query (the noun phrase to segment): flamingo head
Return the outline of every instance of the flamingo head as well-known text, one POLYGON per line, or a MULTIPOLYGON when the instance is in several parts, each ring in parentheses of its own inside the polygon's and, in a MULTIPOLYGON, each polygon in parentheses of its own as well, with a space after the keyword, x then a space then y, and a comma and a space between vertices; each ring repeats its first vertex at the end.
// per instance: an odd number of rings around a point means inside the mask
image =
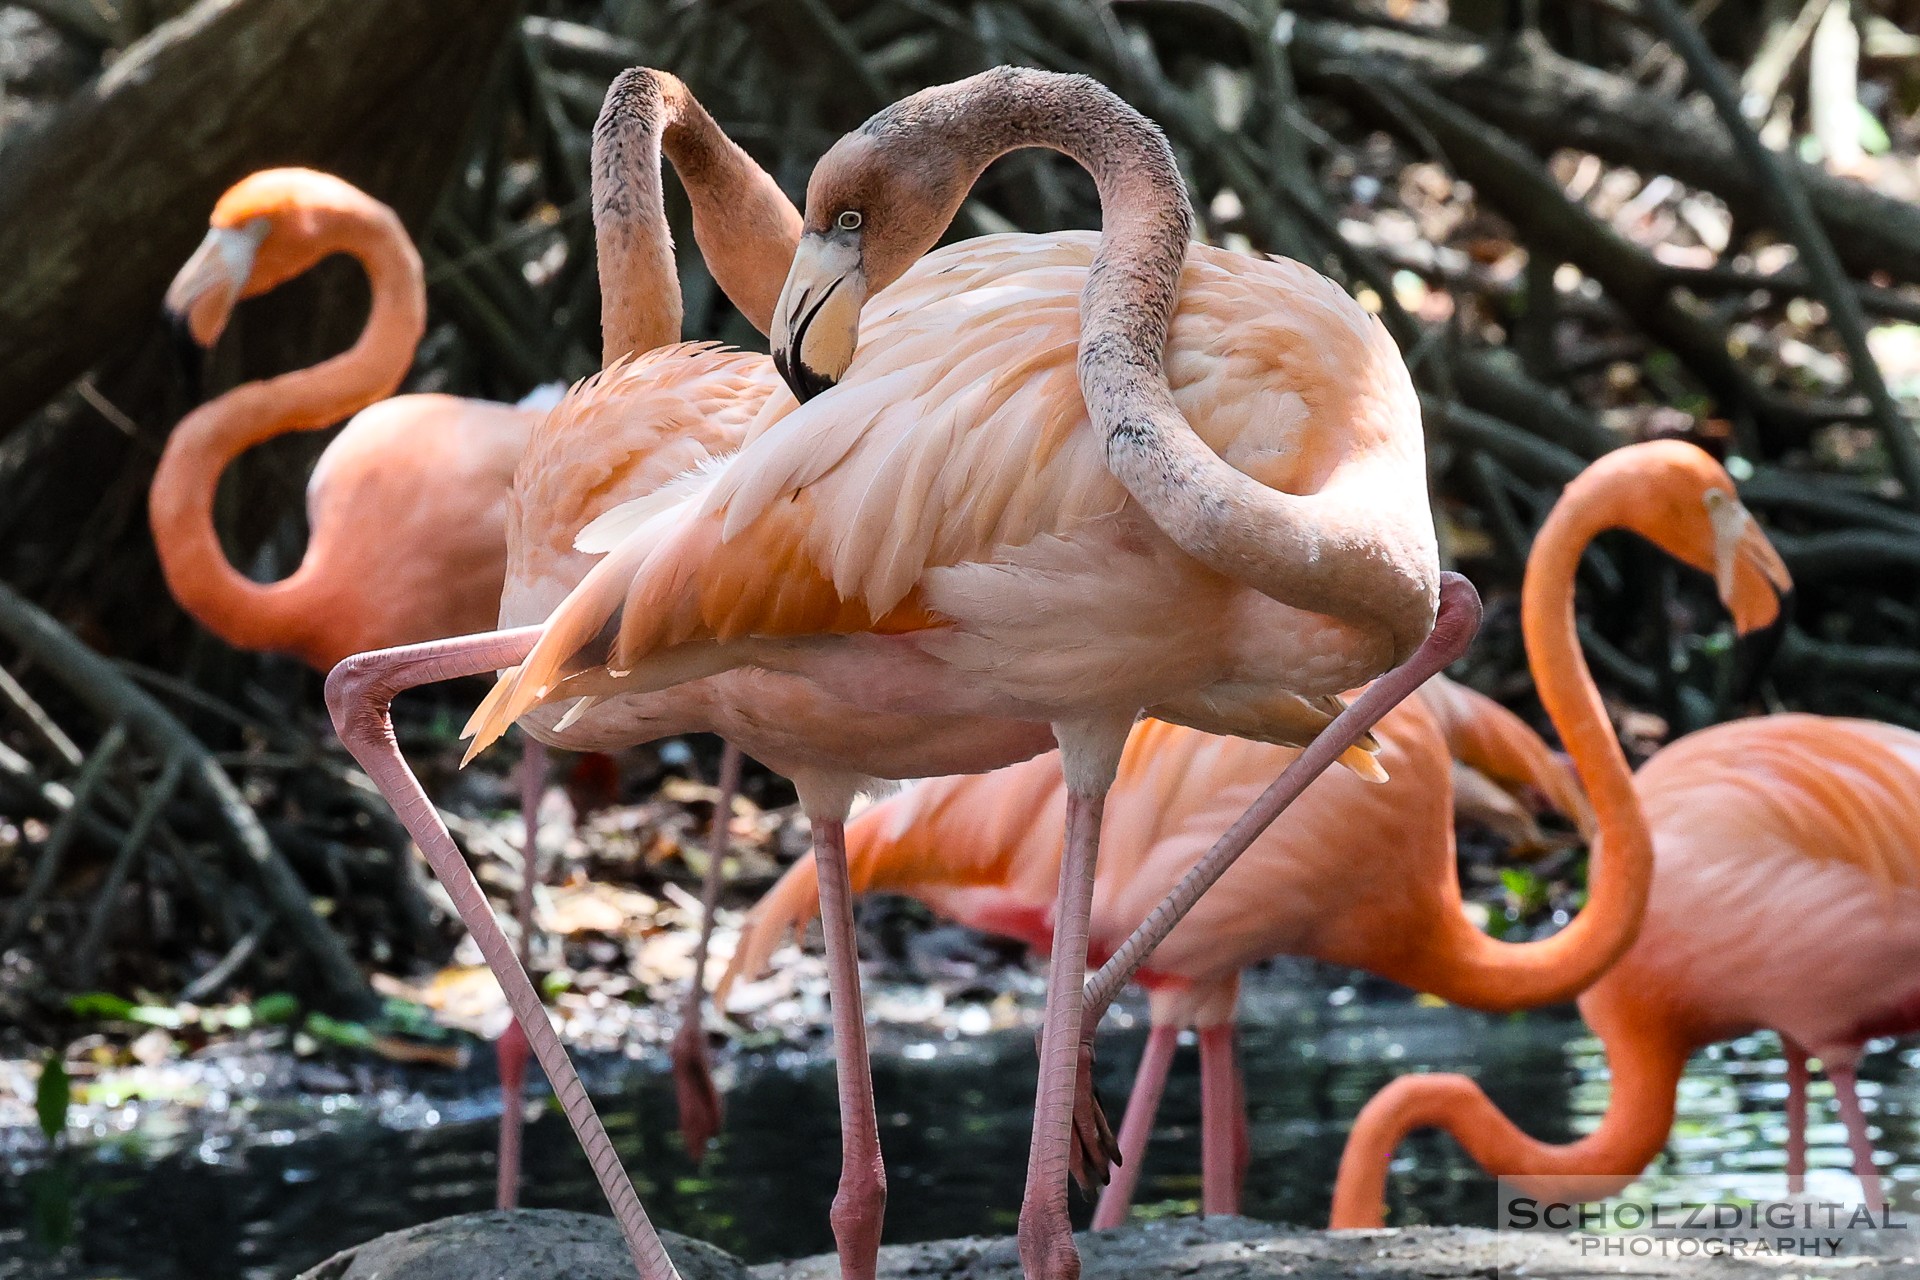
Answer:
POLYGON ((1664 439, 1619 449, 1593 465, 1576 483, 1617 481, 1619 523, 1652 540, 1668 553, 1711 576, 1741 635, 1772 625, 1780 613, 1780 595, 1792 588, 1791 578, 1779 554, 1738 497, 1732 479, 1716 460, 1692 444, 1664 439))
POLYGON ((239 300, 264 293, 309 269, 323 258, 351 247, 350 223, 364 223, 368 218, 392 220, 398 226, 396 214, 343 180, 311 169, 282 168, 258 171, 232 186, 215 205, 205 238, 168 287, 164 302, 166 312, 197 347, 209 348, 218 340, 239 300))
POLYGON ((978 126, 969 113, 979 102, 1000 93, 1022 73, 1004 68, 951 84, 929 88, 890 105, 838 141, 818 163, 809 181, 801 241, 776 308, 771 336, 774 361, 802 401, 836 383, 847 370, 858 343, 860 310, 866 299, 895 281, 939 242, 981 170, 1010 144, 978 126))

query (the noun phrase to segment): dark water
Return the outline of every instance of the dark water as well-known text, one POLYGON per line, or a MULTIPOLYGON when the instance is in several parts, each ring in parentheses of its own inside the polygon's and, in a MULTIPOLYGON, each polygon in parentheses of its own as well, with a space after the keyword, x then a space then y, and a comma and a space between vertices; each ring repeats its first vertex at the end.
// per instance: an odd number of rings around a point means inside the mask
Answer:
MULTIPOLYGON (((494 1121, 485 1098, 414 1098, 384 1108, 337 1097, 263 1108, 238 1126, 97 1138, 67 1157, 79 1213, 78 1246, 64 1258, 65 1272, 144 1280, 283 1280, 337 1250, 388 1230, 492 1204, 494 1121)), ((1258 1218, 1321 1226, 1346 1126, 1369 1094, 1393 1075, 1415 1069, 1471 1070, 1525 1130, 1562 1141, 1596 1118, 1605 1102, 1604 1060, 1577 1020, 1548 1013, 1503 1019, 1397 1002, 1361 1004, 1346 989, 1253 986, 1242 1040, 1254 1146, 1244 1211, 1258 1218)), ((604 1062, 588 1070, 609 1128, 656 1223, 712 1240, 753 1261, 829 1250, 826 1213, 838 1167, 832 1063, 821 1054, 749 1056, 733 1066, 727 1131, 704 1168, 694 1169, 675 1142, 672 1088, 657 1068, 604 1062)), ((1021 1032, 957 1041, 886 1031, 874 1074, 891 1180, 887 1239, 905 1241, 1014 1229, 1035 1073, 1031 1035, 1021 1032)), ((1755 1037, 1694 1060, 1675 1138, 1653 1177, 1664 1191, 1781 1195, 1783 1068, 1771 1037, 1755 1037)), ((1488 1224, 1492 1187, 1447 1140, 1430 1134, 1403 1147, 1394 1180, 1393 1221, 1488 1224)), ((1135 1212, 1194 1212, 1199 1198, 1198 1090, 1193 1049, 1184 1047, 1176 1063, 1135 1212)), ((1877 1053, 1862 1071, 1896 1203, 1920 1201, 1920 1053, 1877 1053)), ((562 1118, 550 1112, 529 1127, 526 1204, 604 1212, 603 1202, 562 1118)), ((44 1159, 18 1153, 0 1180, 0 1277, 45 1275, 49 1262, 27 1255, 28 1176, 44 1159)), ((1824 1085, 1814 1086, 1813 1191, 1851 1198, 1843 1135, 1824 1085)), ((1116 1116, 1143 1037, 1138 1029, 1103 1036, 1101 1088, 1116 1116)))

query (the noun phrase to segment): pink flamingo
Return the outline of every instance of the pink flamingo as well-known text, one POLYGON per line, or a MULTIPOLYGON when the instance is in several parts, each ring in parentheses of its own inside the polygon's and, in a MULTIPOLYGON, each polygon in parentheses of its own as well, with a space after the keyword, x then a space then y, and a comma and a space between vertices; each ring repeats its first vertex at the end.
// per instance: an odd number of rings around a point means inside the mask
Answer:
MULTIPOLYGON (((1513 983, 1533 949, 1496 943, 1468 925, 1459 900, 1449 808, 1455 768, 1485 767, 1506 784, 1534 787, 1585 820, 1585 800, 1540 738, 1499 704, 1441 678, 1386 715, 1377 728, 1384 784, 1338 770, 1307 788, 1284 827, 1269 828, 1181 923, 1138 974, 1150 997, 1152 1029, 1118 1141, 1123 1157, 1101 1199, 1094 1226, 1117 1226, 1125 1217, 1178 1035, 1197 1026, 1202 1063, 1204 1212, 1236 1214, 1246 1151, 1233 1025, 1240 968, 1279 953, 1307 955, 1378 970, 1425 990, 1486 1007, 1512 1007, 1544 991, 1549 998, 1578 990, 1618 954, 1632 934, 1648 868, 1610 859, 1596 877, 1580 948, 1546 958, 1546 973, 1513 983)), ((862 813, 847 826, 853 891, 905 893, 964 923, 1050 949, 1065 786, 1050 755, 989 774, 927 781, 862 813)), ((1106 957, 1295 753, 1291 750, 1146 720, 1132 732, 1112 791, 1092 915, 1089 954, 1106 957)), ((774 886, 750 916, 717 997, 740 975, 761 972, 780 941, 812 917, 818 877, 815 862, 803 858, 774 886)))
MULTIPOLYGON (((1101 802, 1137 711, 1216 731, 1313 746, 1192 883, 1202 885, 1314 774, 1361 740, 1369 723, 1463 647, 1477 613, 1463 579, 1446 596, 1448 626, 1433 627, 1439 590, 1415 399, 1404 366, 1381 328, 1331 283, 1303 268, 1189 246, 1185 193, 1163 136, 1117 98, 1087 79, 1004 69, 906 98, 836 145, 810 183, 806 231, 775 318, 775 357, 803 391, 845 377, 835 394, 800 408, 771 399, 738 455, 696 479, 612 514, 582 538, 610 551, 549 619, 522 659, 472 721, 476 750, 539 706, 572 703, 564 719, 710 677, 749 691, 758 671, 796 676, 836 705, 781 741, 800 711, 732 701, 729 709, 786 761, 728 730, 726 735, 795 780, 814 826, 841 1068, 843 1171, 833 1219, 845 1274, 871 1277, 885 1192, 860 1019, 842 826, 851 799, 871 778, 980 770, 1034 753, 1031 727, 1052 725, 1068 780, 1068 831, 1035 1135, 1020 1237, 1028 1273, 1051 1280, 1078 1274, 1064 1208, 1081 1046, 1085 940, 1101 802), (1064 149, 1094 170, 1107 220, 1102 236, 988 237, 920 260, 992 157, 1027 144, 1064 149), (948 755, 919 732, 909 759, 875 753, 871 720, 846 710, 971 726, 948 755), (1340 691, 1407 659, 1328 731, 1340 691), (849 360, 868 292, 879 322, 849 360)), ((1184 901, 1150 923, 1168 928, 1184 901)))

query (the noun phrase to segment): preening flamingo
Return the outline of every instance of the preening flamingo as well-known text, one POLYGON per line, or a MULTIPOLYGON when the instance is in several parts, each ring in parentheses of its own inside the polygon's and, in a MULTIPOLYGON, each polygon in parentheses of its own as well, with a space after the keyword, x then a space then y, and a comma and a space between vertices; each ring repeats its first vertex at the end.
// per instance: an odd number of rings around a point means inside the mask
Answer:
MULTIPOLYGON (((1493 941, 1469 925, 1461 906, 1452 839, 1451 784, 1454 767, 1482 768, 1509 785, 1534 788, 1584 822, 1585 800, 1544 743, 1517 717, 1483 696, 1439 678, 1381 720, 1377 733, 1388 781, 1376 786, 1340 770, 1308 787, 1285 824, 1268 829, 1160 946, 1138 976, 1150 994, 1152 1030, 1119 1139, 1123 1158, 1101 1198, 1094 1227, 1118 1226, 1126 1214, 1178 1034, 1198 1027, 1203 1085, 1204 1212, 1238 1212, 1245 1122, 1232 1046, 1240 969, 1277 954, 1305 955, 1375 971, 1457 1002, 1498 1009, 1569 996, 1586 985, 1630 940, 1648 868, 1610 857, 1598 871, 1576 945, 1551 956, 1493 941)), ((1058 819, 1066 801, 1056 759, 1043 757, 987 775, 930 780, 868 809, 847 826, 850 873, 855 892, 907 893, 947 916, 1048 949, 1061 848, 1058 819)), ((1147 721, 1131 733, 1112 791, 1091 920, 1090 954, 1108 956, 1295 753, 1284 748, 1147 721)), ((817 875, 811 860, 802 860, 755 906, 721 986, 762 969, 782 938, 811 918, 817 875)))
MULTIPOLYGON (((1078 1274, 1066 1213, 1087 924, 1101 803, 1136 713, 1286 744, 1319 735, 1290 788, 1361 740, 1369 723, 1465 645, 1472 590, 1456 579, 1449 624, 1431 642, 1439 585, 1416 402, 1405 367, 1382 328, 1332 283, 1304 268, 1189 245, 1185 192, 1163 135, 1108 91, 1088 79, 1004 68, 906 98, 836 145, 810 181, 805 235, 775 317, 775 355, 801 390, 841 384, 804 407, 770 399, 739 454, 697 479, 616 513, 584 536, 609 548, 473 720, 477 749, 536 706, 640 694, 742 669, 796 674, 848 707, 917 718, 939 713, 1005 725, 1052 725, 1068 781, 1066 852, 1021 1249, 1029 1275, 1053 1280, 1078 1274), (1091 168, 1103 194, 1103 233, 988 237, 924 257, 981 169, 997 155, 1028 144, 1060 148, 1091 168), (1343 690, 1405 660, 1335 732, 1323 732, 1343 690), (874 310, 858 355, 848 358, 868 293, 874 310)), ((970 741, 940 769, 879 757, 861 720, 795 741, 788 766, 735 739, 795 781, 814 826, 841 1067, 843 1174, 833 1220, 845 1275, 872 1277, 885 1193, 861 1025, 842 826, 852 797, 873 778, 973 771, 1010 762, 970 741)), ((920 740, 918 764, 939 760, 920 740)))
MULTIPOLYGON (((506 494, 531 432, 558 392, 544 388, 517 406, 437 394, 393 395, 413 360, 426 319, 426 289, 419 257, 395 212, 338 177, 300 168, 253 173, 225 192, 212 213, 208 235, 169 287, 165 307, 195 345, 211 348, 239 300, 269 291, 338 252, 353 256, 367 272, 373 302, 368 321, 352 349, 310 368, 242 385, 190 413, 170 434, 151 485, 148 511, 162 570, 175 599, 205 627, 236 647, 289 654, 324 672, 349 654, 489 628, 506 571, 506 494), (213 508, 221 474, 244 451, 290 431, 323 429, 351 417, 313 468, 306 495, 310 543, 298 569, 280 583, 255 583, 229 564, 214 525, 213 508)), ((498 1044, 503 1102, 497 1204, 513 1206, 526 1044, 511 1025, 498 1044)), ((525 859, 519 913, 522 951, 530 944, 538 804, 546 769, 544 748, 528 737, 521 772, 525 859)))
MULTIPOLYGON (((1677 1084, 1694 1049, 1760 1028, 1775 1029, 1785 1042, 1789 1067, 1789 1184, 1797 1192, 1803 1175, 1806 1057, 1818 1055, 1833 1082, 1866 1199, 1877 1206, 1881 1197, 1867 1127, 1855 1090, 1855 1065, 1866 1041, 1920 1027, 1920 733, 1867 721, 1782 713, 1718 726, 1683 737, 1656 754, 1632 780, 1655 841, 1653 884, 1643 932, 1616 967, 1580 999, 1580 1011, 1606 1046, 1614 1090, 1598 1130, 1562 1147, 1522 1135, 1469 1079, 1455 1075, 1408 1076, 1392 1082, 1363 1108, 1343 1154, 1331 1217, 1334 1227, 1375 1225, 1383 1219, 1387 1166, 1397 1142, 1413 1129, 1437 1125, 1452 1133, 1480 1165, 1545 1197, 1584 1199, 1612 1193, 1632 1182, 1662 1149, 1672 1125, 1677 1084)), ((1540 538, 1568 571, 1593 532, 1631 521, 1644 496, 1631 481, 1593 483, 1576 480, 1540 538)))
MULTIPOLYGON (((385 793, 426 854, 500 981, 618 1217, 640 1273, 650 1280, 675 1274, 531 985, 455 847, 396 750, 389 715, 391 698, 404 688, 522 661, 541 629, 527 624, 544 617, 593 560, 574 546, 580 528, 622 500, 651 493, 668 477, 736 445, 755 408, 780 385, 766 359, 697 344, 657 349, 613 366, 577 388, 541 425, 516 476, 508 530, 508 584, 499 604, 504 631, 351 658, 328 681, 328 701, 342 738, 385 793)), ((698 239, 722 286, 755 324, 765 326, 799 230, 799 217, 772 181, 724 137, 677 80, 637 69, 615 79, 595 133, 596 222, 604 275, 671 273, 662 238, 632 222, 655 214, 661 148, 688 182, 698 239), (758 267, 731 272, 727 260, 758 267)), ((745 672, 651 696, 615 696, 596 705, 543 709, 526 719, 533 734, 561 745, 598 749, 694 731, 715 731, 778 768, 837 734, 841 749, 924 773, 981 755, 995 764, 1031 756, 1052 743, 1045 726, 922 716, 857 717, 799 679, 745 672)), ((669 335, 678 313, 659 307, 605 316, 609 357, 669 335)), ((672 287, 668 274, 653 280, 660 291, 672 287)))

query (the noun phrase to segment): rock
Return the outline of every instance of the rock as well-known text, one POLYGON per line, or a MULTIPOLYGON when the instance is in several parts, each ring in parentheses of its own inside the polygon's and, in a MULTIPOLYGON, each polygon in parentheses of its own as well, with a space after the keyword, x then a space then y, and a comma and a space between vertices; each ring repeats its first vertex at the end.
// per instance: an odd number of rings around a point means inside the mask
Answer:
MULTIPOLYGON (((301 1275, 297 1280, 635 1280, 635 1269, 612 1217, 553 1210, 464 1214, 385 1235, 340 1253, 301 1275)), ((683 1280, 751 1280, 752 1272, 730 1254, 702 1242, 665 1232, 661 1233, 683 1280)))
MULTIPOLYGON (((1241 1218, 1174 1219, 1079 1236, 1085 1280, 1387 1280, 1483 1280, 1487 1277, 1550 1276, 1557 1280, 1592 1280, 1623 1275, 1688 1280, 1780 1280, 1784 1277, 1844 1276, 1849 1280, 1911 1280, 1918 1272, 1915 1258, 1798 1260, 1789 1268, 1756 1262, 1713 1259, 1583 1258, 1567 1237, 1457 1228, 1415 1228, 1341 1233, 1309 1232, 1241 1218)), ((967 1239, 884 1248, 880 1256, 879 1280, 1021 1280, 1016 1250, 1012 1239, 967 1239)), ((834 1258, 821 1257, 755 1268, 755 1280, 840 1280, 834 1258)))

